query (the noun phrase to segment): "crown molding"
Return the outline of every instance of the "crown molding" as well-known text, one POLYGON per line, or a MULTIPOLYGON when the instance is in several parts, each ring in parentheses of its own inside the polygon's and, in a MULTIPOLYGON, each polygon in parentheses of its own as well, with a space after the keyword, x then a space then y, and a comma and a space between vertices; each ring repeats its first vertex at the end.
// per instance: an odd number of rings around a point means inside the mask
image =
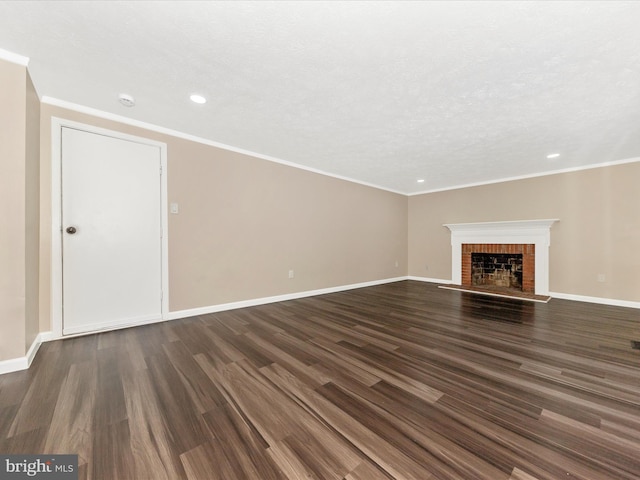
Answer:
POLYGON ((6 50, 0 49, 0 59, 13 63, 23 66, 27 67, 30 59, 27 57, 11 52, 6 50))
POLYGON ((640 162, 640 157, 633 157, 631 158, 580 166, 554 170, 518 176, 509 177, 481 182, 471 183, 435 189, 406 194, 409 196, 413 196, 461 189, 480 186, 489 185, 540 177, 581 171, 620 165, 625 164, 640 162))
POLYGON ((372 188, 406 196, 405 192, 393 190, 382 186, 361 181, 351 178, 331 173, 285 160, 251 151, 214 141, 208 139, 152 124, 123 116, 47 96, 43 96, 41 101, 46 104, 108 120, 190 141, 214 147, 264 160, 294 168, 329 177, 372 188))

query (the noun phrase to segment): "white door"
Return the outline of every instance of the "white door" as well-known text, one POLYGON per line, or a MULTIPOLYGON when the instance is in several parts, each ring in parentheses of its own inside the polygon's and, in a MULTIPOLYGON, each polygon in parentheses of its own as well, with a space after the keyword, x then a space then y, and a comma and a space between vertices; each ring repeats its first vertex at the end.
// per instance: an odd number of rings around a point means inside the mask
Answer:
POLYGON ((138 324, 161 319, 162 315, 162 238, 161 191, 161 156, 160 147, 63 126, 61 135, 62 251, 62 280, 63 334, 73 334, 138 324))

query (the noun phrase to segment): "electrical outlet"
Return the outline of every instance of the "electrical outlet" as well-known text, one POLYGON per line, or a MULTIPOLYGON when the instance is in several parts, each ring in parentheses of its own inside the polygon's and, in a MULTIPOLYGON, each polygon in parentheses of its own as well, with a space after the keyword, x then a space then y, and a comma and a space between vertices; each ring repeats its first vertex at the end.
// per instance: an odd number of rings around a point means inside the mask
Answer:
POLYGON ((294 270, 289 270, 288 274, 288 278, 291 279, 295 278, 294 277, 294 270))
POLYGON ((597 281, 602 283, 606 281, 606 277, 605 274, 601 273, 600 272, 597 276, 597 281))
POLYGON ((399 265, 399 263, 396 259, 395 264, 396 269, 399 265))

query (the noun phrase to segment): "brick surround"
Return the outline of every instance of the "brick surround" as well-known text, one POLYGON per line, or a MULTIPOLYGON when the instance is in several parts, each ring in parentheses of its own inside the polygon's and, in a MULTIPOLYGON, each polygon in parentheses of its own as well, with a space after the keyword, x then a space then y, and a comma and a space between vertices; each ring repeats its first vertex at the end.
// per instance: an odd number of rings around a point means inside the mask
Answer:
POLYGON ((522 291, 526 293, 535 293, 535 244, 466 244, 462 243, 461 284, 464 286, 472 286, 472 253, 507 254, 522 254, 523 271, 522 278, 522 291))

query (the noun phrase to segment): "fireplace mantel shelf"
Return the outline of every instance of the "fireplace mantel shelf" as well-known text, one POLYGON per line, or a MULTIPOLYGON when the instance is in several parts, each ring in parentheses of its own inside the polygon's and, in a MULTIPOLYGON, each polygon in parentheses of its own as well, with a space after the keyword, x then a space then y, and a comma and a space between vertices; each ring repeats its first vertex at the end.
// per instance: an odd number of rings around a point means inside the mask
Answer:
POLYGON ((504 221, 494 222, 461 223, 445 224, 443 225, 453 232, 460 232, 464 231, 473 232, 479 232, 501 230, 507 230, 514 231, 524 229, 528 230, 535 229, 545 229, 548 231, 553 223, 558 222, 560 219, 541 219, 537 220, 504 221))
POLYGON ((540 295, 547 295, 549 290, 549 262, 550 228, 559 219, 538 219, 532 220, 468 223, 444 224, 451 232, 452 258, 452 284, 461 284, 461 267, 462 261, 461 256, 462 244, 534 244, 536 253, 535 262, 535 294, 540 295))

